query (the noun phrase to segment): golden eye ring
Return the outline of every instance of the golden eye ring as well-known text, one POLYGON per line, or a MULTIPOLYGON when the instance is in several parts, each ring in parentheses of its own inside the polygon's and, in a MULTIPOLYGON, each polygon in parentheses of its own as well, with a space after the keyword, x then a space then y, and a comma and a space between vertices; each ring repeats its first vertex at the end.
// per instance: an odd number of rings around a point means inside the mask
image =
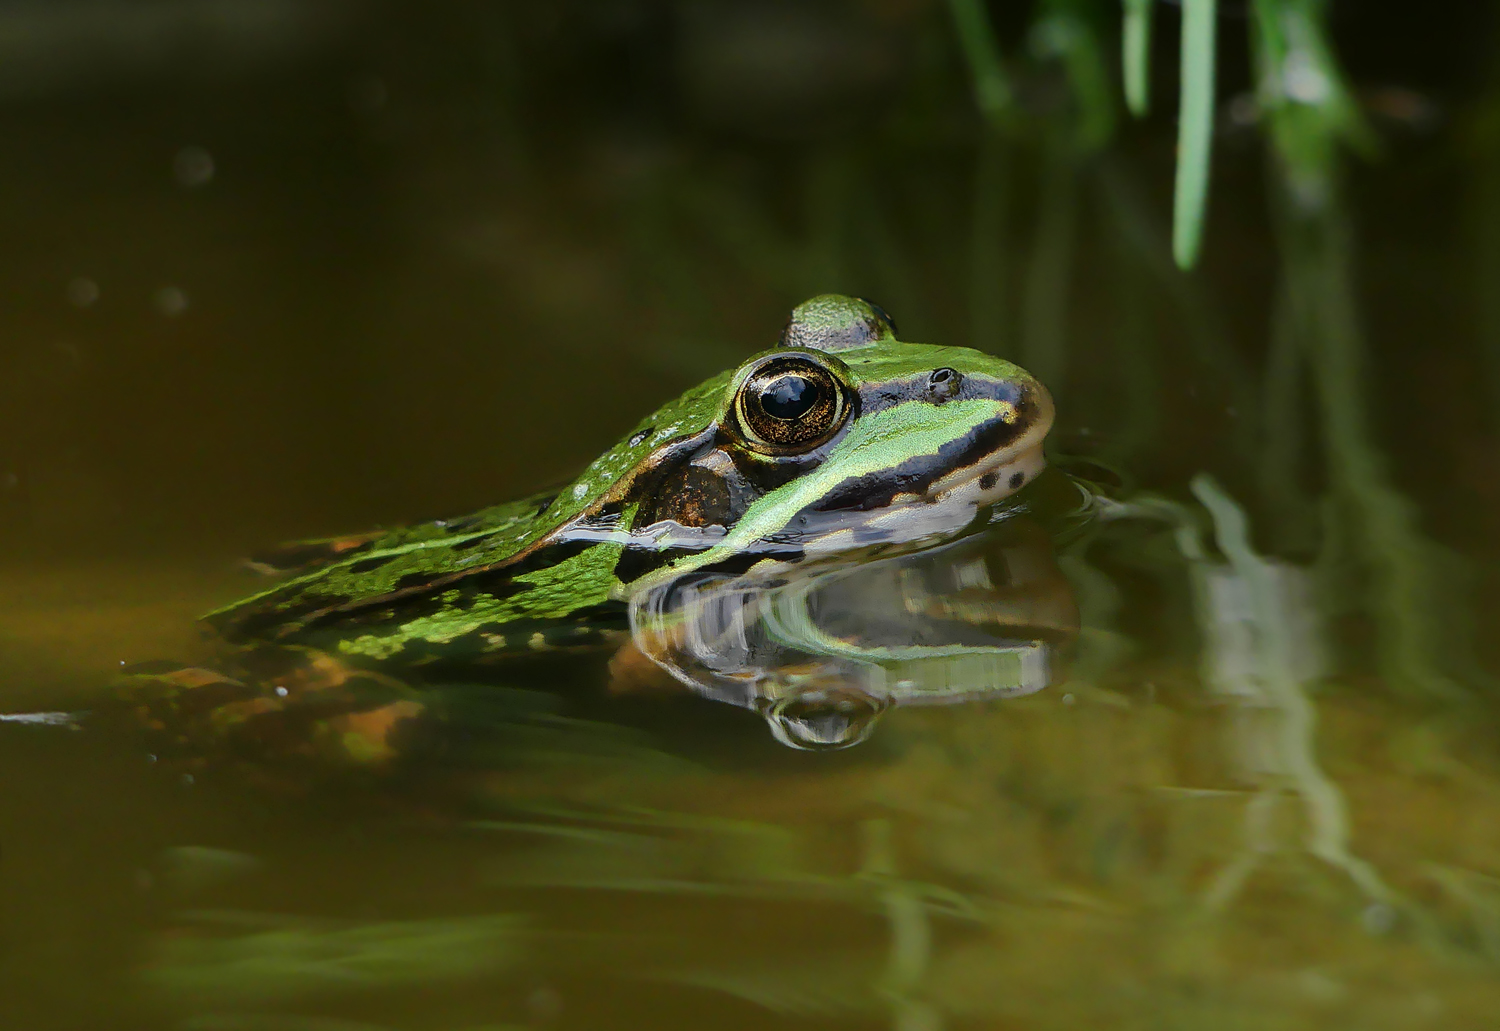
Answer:
POLYGON ((804 352, 770 356, 751 368, 736 392, 733 409, 739 433, 752 448, 770 455, 790 455, 806 453, 829 440, 843 425, 851 408, 846 386, 831 368, 804 352))

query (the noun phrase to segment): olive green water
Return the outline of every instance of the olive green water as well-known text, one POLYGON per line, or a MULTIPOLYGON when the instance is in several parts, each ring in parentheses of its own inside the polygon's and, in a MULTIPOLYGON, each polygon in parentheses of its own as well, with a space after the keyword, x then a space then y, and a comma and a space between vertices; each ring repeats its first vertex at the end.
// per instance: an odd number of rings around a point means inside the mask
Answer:
MULTIPOLYGON (((610 698, 594 666, 528 667, 516 681, 558 716, 486 761, 416 767, 386 779, 308 778, 157 762, 130 728, 83 719, 81 729, 0 723, 0 1027, 305 1031, 819 1026, 933 1028, 1484 1028, 1500 1014, 1500 731, 1495 714, 1500 513, 1500 261, 1492 26, 1467 8, 1414 25, 1393 8, 1333 22, 1383 147, 1378 161, 1355 163, 1316 217, 1288 218, 1256 130, 1233 117, 1245 61, 1227 57, 1205 260, 1191 276, 1170 267, 1173 60, 1159 56, 1157 114, 1091 150, 1066 141, 1077 120, 1056 62, 1016 59, 1032 121, 1006 136, 982 128, 943 4, 638 4, 266 7, 242 20, 190 4, 126 10, 18 8, 2 92, 0 306, 0 712, 90 709, 122 662, 196 655, 195 615, 262 585, 237 560, 266 542, 455 514, 564 480, 662 400, 772 343, 791 304, 828 289, 878 298, 912 340, 972 344, 1023 362, 1058 396, 1057 448, 1124 469, 1136 518, 1062 561, 1085 617, 1074 661, 1051 688, 1024 699, 889 713, 869 743, 832 755, 782 749, 752 714, 692 697, 610 698)), ((1244 52, 1243 25, 1229 12, 1226 46, 1244 52)), ((1025 18, 997 25, 1017 54, 1025 18)))

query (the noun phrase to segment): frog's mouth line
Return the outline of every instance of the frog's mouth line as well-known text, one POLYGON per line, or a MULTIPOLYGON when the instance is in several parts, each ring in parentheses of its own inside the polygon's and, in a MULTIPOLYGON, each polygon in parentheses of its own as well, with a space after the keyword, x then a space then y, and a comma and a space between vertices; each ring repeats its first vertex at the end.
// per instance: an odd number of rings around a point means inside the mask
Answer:
POLYGON ((791 563, 871 545, 902 542, 939 541, 971 522, 976 508, 1001 501, 1035 479, 1047 467, 1042 445, 1047 426, 1032 427, 1015 443, 993 450, 975 462, 948 473, 925 490, 896 493, 878 507, 822 510, 792 533, 783 530, 767 536, 742 549, 740 557, 753 556, 753 562, 768 559, 791 563))
POLYGON ((1052 420, 1035 411, 1024 414, 1044 416, 1019 430, 1015 423, 997 416, 942 447, 936 455, 929 454, 880 473, 846 481, 815 504, 814 511, 874 511, 916 504, 955 501, 964 498, 981 504, 1001 499, 1035 478, 1045 466, 1042 445, 1052 420))
POLYGON ((936 500, 971 480, 978 481, 1016 461, 1020 455, 1038 449, 1051 424, 1051 409, 1025 403, 1003 414, 998 412, 943 444, 935 453, 920 454, 893 466, 844 480, 817 501, 812 511, 871 511, 914 502, 936 500))
POLYGON ((973 493, 975 502, 994 501, 1013 493, 1034 479, 1047 465, 1041 442, 1046 433, 1044 428, 1041 433, 1029 432, 1016 443, 997 450, 985 459, 968 466, 955 470, 933 483, 921 500, 944 501, 973 493))

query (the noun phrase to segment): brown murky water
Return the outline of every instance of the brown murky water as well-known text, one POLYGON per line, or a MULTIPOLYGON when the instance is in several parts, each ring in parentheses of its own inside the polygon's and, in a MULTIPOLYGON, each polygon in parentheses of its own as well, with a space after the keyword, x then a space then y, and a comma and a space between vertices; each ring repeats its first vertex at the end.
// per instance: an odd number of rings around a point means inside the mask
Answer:
MULTIPOLYGON (((195 654, 194 616, 260 585, 237 561, 260 544, 462 512, 565 479, 659 401, 771 343, 792 303, 830 289, 879 298, 911 339, 971 344, 1013 357, 1044 377, 1059 397, 1058 449, 1122 468, 1137 509, 1100 543, 1060 555, 1084 614, 1076 656, 1052 687, 1028 698, 889 713, 871 741, 844 753, 802 754, 774 745, 755 715, 698 698, 607 698, 595 666, 527 670, 506 703, 560 717, 486 761, 316 783, 167 767, 127 727, 0 724, 0 1026, 272 1031, 831 1026, 903 1028, 1485 1027, 1500 1013, 1500 726, 1495 719, 1500 344, 1484 313, 1500 253, 1489 26, 1372 11, 1334 25, 1385 145, 1377 163, 1352 165, 1338 204, 1303 237, 1276 231, 1263 149, 1228 102, 1247 72, 1230 57, 1204 267, 1179 276, 1167 253, 1173 123, 1166 107, 1095 153, 1069 151, 1049 130, 1070 118, 1056 65, 1018 58, 1036 123, 1002 142, 980 129, 942 4, 641 3, 420 7, 415 5, 9 5, 3 36, 0 282, 0 713, 94 707, 122 662, 195 654), (1244 548, 1188 484, 1203 471, 1249 516, 1244 548), (1200 520, 1198 552, 1172 536, 1176 511, 1200 520)), ((1020 14, 998 25, 1010 48, 1025 29, 1020 14)))

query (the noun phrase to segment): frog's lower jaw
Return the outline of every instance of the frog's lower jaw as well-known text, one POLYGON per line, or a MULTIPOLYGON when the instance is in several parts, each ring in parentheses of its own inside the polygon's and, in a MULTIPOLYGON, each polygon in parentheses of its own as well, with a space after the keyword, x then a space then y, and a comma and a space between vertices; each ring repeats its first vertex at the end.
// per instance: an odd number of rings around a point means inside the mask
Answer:
POLYGON ((1009 447, 989 460, 958 470, 933 484, 926 500, 943 504, 966 504, 977 506, 994 503, 1014 493, 1035 479, 1046 468, 1046 460, 1039 438, 1034 445, 1019 451, 1009 447))
POLYGON ((809 524, 802 542, 803 558, 826 556, 876 543, 937 543, 970 526, 978 509, 1000 501, 1021 489, 1044 471, 1047 465, 1039 437, 1036 443, 1018 452, 1013 447, 955 473, 932 485, 926 493, 897 495, 888 506, 873 513, 829 513, 823 515, 821 524, 809 524))
POLYGON ((1035 444, 1018 452, 1012 447, 985 460, 955 472, 933 484, 925 494, 898 495, 885 509, 861 520, 857 525, 812 535, 803 546, 807 556, 833 553, 878 541, 935 543, 969 526, 979 508, 1001 501, 1034 480, 1047 466, 1039 437, 1035 444))

